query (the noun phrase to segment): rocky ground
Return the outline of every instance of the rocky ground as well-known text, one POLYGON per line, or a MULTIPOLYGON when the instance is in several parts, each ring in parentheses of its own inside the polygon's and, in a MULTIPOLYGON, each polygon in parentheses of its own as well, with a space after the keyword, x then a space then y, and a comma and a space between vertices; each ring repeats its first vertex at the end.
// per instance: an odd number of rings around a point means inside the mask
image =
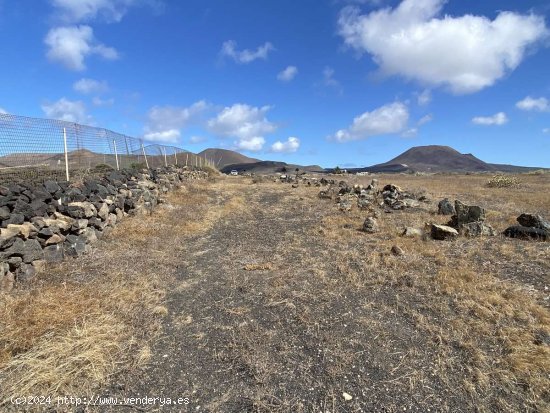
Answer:
MULTIPOLYGON (((148 358, 134 367, 120 366, 95 393, 105 397, 135 397, 188 398, 189 403, 176 406, 146 405, 60 408, 56 411, 279 412, 543 412, 550 407, 550 242, 509 238, 502 234, 522 212, 550 217, 549 177, 525 177, 522 187, 486 190, 484 178, 476 176, 434 177, 380 176, 372 189, 370 177, 322 185, 316 181, 282 182, 278 179, 222 178, 192 186, 169 195, 162 213, 162 224, 152 216, 133 226, 133 237, 142 237, 134 254, 146 256, 126 263, 128 272, 145 265, 154 273, 156 265, 164 270, 161 299, 164 309, 159 328, 150 331, 148 358), (462 208, 457 199, 467 206, 478 206, 471 230, 437 209, 446 208, 460 220, 462 208), (433 239, 433 224, 447 227, 457 232, 444 241, 433 239), (438 207, 444 197, 451 201, 438 207)), ((105 248, 130 225, 124 222, 98 249, 105 248)), ((81 272, 93 265, 83 256, 81 272)))

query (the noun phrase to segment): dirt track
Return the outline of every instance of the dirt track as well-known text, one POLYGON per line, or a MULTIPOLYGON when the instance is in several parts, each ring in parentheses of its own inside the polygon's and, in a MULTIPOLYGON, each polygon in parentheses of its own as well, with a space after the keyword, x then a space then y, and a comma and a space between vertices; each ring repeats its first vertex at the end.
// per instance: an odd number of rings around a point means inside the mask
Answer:
MULTIPOLYGON (((315 188, 291 189, 289 185, 273 184, 252 185, 249 180, 226 180, 199 189, 202 202, 179 208, 177 198, 173 197, 172 219, 199 219, 198 233, 181 239, 173 259, 177 275, 167 297, 168 312, 161 337, 153 347, 151 363, 145 369, 118 376, 104 395, 116 396, 189 398, 189 404, 175 407, 146 406, 145 411, 256 412, 414 412, 535 411, 546 402, 507 380, 508 375, 493 375, 493 369, 505 352, 495 354, 499 337, 485 327, 475 332, 459 330, 469 317, 451 294, 431 286, 429 279, 446 266, 453 267, 453 262, 440 263, 442 257, 428 248, 426 257, 393 257, 387 252, 393 236, 383 234, 370 238, 357 230, 362 222, 353 216, 342 217, 332 204, 317 200, 315 188), (351 396, 352 400, 345 400, 344 392, 351 396), (498 337, 483 337, 484 332, 498 337)), ((112 411, 135 411, 135 408, 116 407, 112 411)), ((166 238, 166 248, 171 248, 176 240, 166 238)), ((533 268, 544 276, 547 266, 533 268)))

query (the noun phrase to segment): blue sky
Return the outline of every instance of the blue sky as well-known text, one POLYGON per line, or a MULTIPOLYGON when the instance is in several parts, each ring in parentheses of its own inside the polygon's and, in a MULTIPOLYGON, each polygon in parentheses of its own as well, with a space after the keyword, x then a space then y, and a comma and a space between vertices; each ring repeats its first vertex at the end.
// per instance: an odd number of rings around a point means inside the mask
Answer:
POLYGON ((550 167, 550 6, 546 0, 511 1, 435 0, 280 0, 276 1, 212 0, 0 0, 1 55, 0 111, 21 115, 53 118, 100 126, 132 136, 177 145, 195 152, 211 146, 235 149, 251 156, 303 164, 362 166, 386 161, 412 146, 434 144, 448 145, 489 162, 550 167))

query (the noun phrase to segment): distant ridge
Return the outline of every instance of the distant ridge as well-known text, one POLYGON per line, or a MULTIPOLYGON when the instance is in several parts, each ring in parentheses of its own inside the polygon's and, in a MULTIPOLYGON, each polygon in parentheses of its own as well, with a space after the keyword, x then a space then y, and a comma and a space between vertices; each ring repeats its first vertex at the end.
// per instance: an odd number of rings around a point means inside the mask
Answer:
POLYGON ((410 169, 418 171, 431 171, 435 172, 444 171, 488 171, 493 169, 488 164, 471 154, 463 154, 448 146, 431 145, 427 146, 420 146, 411 148, 398 156, 385 163, 385 165, 393 165, 397 164, 406 165, 410 169))
POLYGON ((222 170, 225 166, 235 164, 248 164, 252 163, 259 162, 259 159, 251 158, 234 151, 223 149, 209 148, 204 150, 197 154, 199 156, 204 157, 212 161, 218 169, 222 170))
POLYGON ((292 164, 288 164, 284 162, 276 161, 260 161, 252 163, 226 165, 225 167, 220 169, 221 172, 226 173, 230 172, 232 170, 236 170, 241 173, 244 172, 259 174, 282 173, 287 173, 292 174, 298 169, 302 172, 324 172, 323 168, 317 165, 307 165, 307 166, 292 164))
POLYGON ((463 154, 448 146, 438 145, 429 145, 413 147, 387 162, 364 168, 353 169, 353 171, 382 172, 405 172, 409 171, 428 172, 508 172, 524 172, 541 168, 486 163, 472 154, 463 154))

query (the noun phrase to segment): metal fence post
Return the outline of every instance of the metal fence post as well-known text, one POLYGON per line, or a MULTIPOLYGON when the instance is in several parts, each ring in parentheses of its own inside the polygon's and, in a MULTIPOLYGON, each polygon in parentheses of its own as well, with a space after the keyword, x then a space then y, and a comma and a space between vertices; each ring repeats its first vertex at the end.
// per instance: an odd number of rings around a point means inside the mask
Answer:
POLYGON ((167 160, 166 149, 165 147, 161 147, 162 151, 163 151, 165 163, 165 167, 169 166, 168 165, 167 160))
POLYGON ((188 164, 188 155, 190 154, 186 153, 186 158, 185 165, 187 168, 188 164))
POLYGON ((177 157, 177 151, 174 152, 175 160, 175 164, 176 166, 178 162, 177 157))
POLYGON ((66 128, 63 128, 64 148, 65 162, 66 180, 69 181, 70 179, 69 173, 68 154, 67 141, 66 128))
POLYGON ((143 142, 141 142, 141 147, 143 155, 144 156, 147 169, 149 169, 149 166, 147 158, 144 147, 143 142))
POLYGON ((130 155, 130 151, 128 145, 127 139, 125 135, 124 138, 126 148, 128 157, 130 155))
POLYGON ((118 156, 116 142, 116 140, 113 140, 114 150, 115 155, 116 165, 117 170, 120 170, 118 156))

